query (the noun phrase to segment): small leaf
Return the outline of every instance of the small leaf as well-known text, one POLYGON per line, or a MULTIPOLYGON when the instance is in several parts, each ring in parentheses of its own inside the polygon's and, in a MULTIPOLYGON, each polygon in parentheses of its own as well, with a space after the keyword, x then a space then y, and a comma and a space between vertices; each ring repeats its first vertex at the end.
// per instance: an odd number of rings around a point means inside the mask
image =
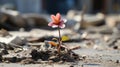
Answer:
POLYGON ((63 37, 62 35, 62 41, 67 41, 71 39, 69 37, 64 35, 63 37))

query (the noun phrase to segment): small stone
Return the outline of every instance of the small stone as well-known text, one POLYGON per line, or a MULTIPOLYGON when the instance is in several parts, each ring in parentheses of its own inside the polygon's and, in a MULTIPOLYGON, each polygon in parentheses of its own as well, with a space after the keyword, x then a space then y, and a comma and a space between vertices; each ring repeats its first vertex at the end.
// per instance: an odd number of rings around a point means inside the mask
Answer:
POLYGON ((2 55, 4 55, 9 54, 7 50, 5 50, 5 49, 1 51, 2 55))
POLYGON ((117 49, 118 49, 118 46, 115 46, 112 48, 117 49))
POLYGON ((23 50, 20 48, 15 48, 14 51, 16 53, 21 52, 23 50))
POLYGON ((0 37, 5 37, 9 35, 10 35, 8 31, 4 29, 1 29, 0 32, 0 37))
POLYGON ((31 59, 24 59, 26 60, 22 60, 21 63, 24 64, 32 64, 30 63, 35 64, 35 61, 31 59))
POLYGON ((74 67, 72 64, 70 67, 74 67))
POLYGON ((48 59, 52 59, 56 58, 56 56, 52 56, 48 59))
POLYGON ((0 42, 2 42, 6 44, 12 44, 10 43, 14 44, 23 45, 23 42, 21 38, 16 36, 13 36, 9 37, 0 37, 0 42))
POLYGON ((119 63, 119 60, 116 60, 116 63, 119 63))
POLYGON ((29 53, 32 55, 32 59, 36 60, 37 61, 38 59, 42 59, 40 60, 44 61, 48 60, 50 56, 48 51, 38 51, 35 49, 31 51, 33 52, 29 53))
POLYGON ((17 62, 17 57, 12 57, 12 59, 11 57, 9 61, 14 63, 17 62))
POLYGON ((86 59, 86 55, 84 55, 81 57, 85 60, 86 59))
POLYGON ((31 56, 32 54, 32 59, 36 60, 40 59, 38 57, 38 51, 34 49, 33 51, 32 49, 31 56))
POLYGON ((54 62, 59 62, 60 60, 60 58, 55 56, 53 56, 49 59, 52 60, 54 62))
POLYGON ((1 54, 0 53, 0 61, 1 63, 3 58, 1 54))

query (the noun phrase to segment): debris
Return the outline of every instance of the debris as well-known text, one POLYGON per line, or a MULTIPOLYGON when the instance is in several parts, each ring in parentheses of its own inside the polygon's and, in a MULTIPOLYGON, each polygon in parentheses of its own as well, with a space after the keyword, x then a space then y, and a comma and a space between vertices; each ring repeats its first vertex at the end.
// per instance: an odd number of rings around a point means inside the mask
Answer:
POLYGON ((81 67, 103 67, 99 64, 83 64, 83 66, 81 67))
POLYGON ((76 24, 72 23, 71 23, 73 27, 74 25, 74 29, 72 30, 79 30, 79 28, 83 28, 81 29, 86 28, 88 28, 94 26, 99 26, 104 25, 104 14, 100 13, 99 13, 95 15, 84 14, 84 13, 86 9, 87 8, 83 8, 83 11, 79 11, 73 10, 68 11, 67 16, 67 17, 69 20, 67 21, 71 20, 75 20, 76 22, 76 24))
POLYGON ((25 30, 26 30, 37 27, 38 28, 48 29, 47 28, 48 21, 47 21, 45 17, 44 19, 44 16, 37 14, 29 14, 31 13, 27 14, 20 14, 19 11, 17 11, 5 8, 1 8, 0 11, 1 15, 0 20, 0 25, 1 27, 0 28, 4 28, 8 30, 19 30, 21 28, 25 28, 25 30))
POLYGON ((10 35, 8 31, 4 29, 1 29, 0 32, 0 37, 5 37, 10 35))
POLYGON ((111 28, 115 27, 119 24, 120 20, 120 18, 119 20, 120 16, 118 15, 110 15, 106 16, 105 22, 106 20, 106 25, 111 28))
POLYGON ((35 64, 36 62, 32 59, 27 58, 23 60, 19 63, 24 64, 35 64))
POLYGON ((1 29, 0 32, 0 67, 4 62, 6 66, 7 63, 13 63, 18 64, 16 63, 28 64, 33 65, 33 66, 37 64, 38 66, 43 65, 40 67, 46 67, 46 65, 53 67, 56 67, 57 63, 60 67, 63 63, 63 67, 66 65, 69 67, 78 67, 82 65, 84 67, 100 67, 105 66, 104 65, 108 67, 112 66, 113 67, 120 66, 119 62, 120 56, 120 50, 119 52, 120 46, 120 36, 119 21, 118 16, 109 19, 109 16, 104 17, 104 14, 98 13, 100 14, 92 15, 87 14, 81 15, 80 11, 71 11, 74 12, 67 16, 70 23, 67 23, 70 28, 61 30, 61 34, 63 43, 60 47, 60 52, 59 54, 57 50, 58 48, 58 33, 55 28, 53 31, 49 30, 43 30, 46 29, 50 29, 47 27, 48 21, 46 21, 46 15, 44 18, 42 15, 32 14, 20 14, 14 13, 16 14, 10 13, 2 14, 0 18, 0 27, 3 28, 7 28, 13 30, 22 28, 21 29, 21 31, 8 31, 5 29, 1 29), (82 24, 80 28, 85 28, 78 31, 78 30, 80 26, 79 23, 83 21, 84 20, 83 26, 82 24), (76 27, 77 32, 72 28, 76 25, 78 25, 78 27, 76 27), (35 28, 44 28, 42 29, 33 29, 35 28), (107 21, 104 25, 104 20, 107 21), (111 23, 111 22, 115 22, 116 23, 111 23))
POLYGON ((76 62, 79 58, 80 57, 76 54, 70 51, 66 52, 64 50, 59 54, 61 55, 58 54, 57 49, 52 49, 51 51, 47 50, 49 51, 40 51, 33 49, 31 53, 30 54, 32 55, 32 59, 33 59, 37 61, 39 59, 43 60, 41 61, 45 61, 52 60, 54 62, 64 61, 65 63, 65 61, 70 62, 72 62, 76 60, 76 62))
POLYGON ((114 49, 118 49, 118 46, 113 46, 114 49))
POLYGON ((9 37, 0 37, 0 42, 2 42, 6 44, 14 44, 19 45, 23 45, 24 43, 22 39, 16 36, 11 36, 9 37))
POLYGON ((2 49, 4 50, 1 50, 1 54, 4 55, 9 54, 7 50, 6 49, 2 49))
POLYGON ((14 52, 17 53, 21 52, 23 49, 21 48, 14 48, 14 52))
POLYGON ((42 51, 38 52, 37 50, 32 50, 31 55, 32 55, 32 59, 36 60, 40 59, 44 61, 47 60, 48 60, 49 56, 50 56, 49 51, 42 51))
POLYGON ((1 54, 0 55, 0 62, 2 62, 3 58, 1 54))
POLYGON ((116 63, 119 63, 119 60, 117 60, 116 63))

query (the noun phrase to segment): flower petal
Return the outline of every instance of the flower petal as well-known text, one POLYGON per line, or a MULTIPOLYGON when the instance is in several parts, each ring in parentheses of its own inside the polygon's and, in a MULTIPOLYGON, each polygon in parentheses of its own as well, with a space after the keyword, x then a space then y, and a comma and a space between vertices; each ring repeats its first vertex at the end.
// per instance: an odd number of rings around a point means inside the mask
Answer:
POLYGON ((52 26, 54 22, 50 22, 48 25, 48 26, 52 26))
POLYGON ((52 28, 57 28, 59 26, 54 24, 53 23, 52 28))
POLYGON ((59 20, 61 19, 61 17, 60 13, 57 13, 56 15, 56 19, 59 20))
POLYGON ((62 24, 58 26, 61 28, 65 28, 65 24, 62 24))
POLYGON ((54 22, 58 21, 56 20, 56 16, 52 15, 51 14, 51 18, 53 22, 54 22))

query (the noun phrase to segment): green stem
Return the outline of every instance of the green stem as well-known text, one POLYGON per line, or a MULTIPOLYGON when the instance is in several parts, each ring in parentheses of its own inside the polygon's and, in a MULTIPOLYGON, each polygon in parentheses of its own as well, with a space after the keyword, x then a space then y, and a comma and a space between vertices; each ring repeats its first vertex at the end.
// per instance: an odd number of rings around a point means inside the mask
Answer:
POLYGON ((62 45, 61 37, 60 28, 58 27, 59 39, 59 44, 58 49, 58 53, 60 53, 61 43, 62 45))

